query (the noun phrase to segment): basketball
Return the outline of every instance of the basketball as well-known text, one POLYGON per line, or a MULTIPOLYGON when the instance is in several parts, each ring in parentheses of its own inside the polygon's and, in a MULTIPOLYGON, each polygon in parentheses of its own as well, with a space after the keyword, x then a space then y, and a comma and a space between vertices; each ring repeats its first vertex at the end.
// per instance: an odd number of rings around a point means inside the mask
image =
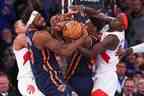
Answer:
POLYGON ((68 21, 70 22, 66 23, 63 29, 63 34, 64 38, 75 39, 81 38, 79 37, 81 36, 83 31, 82 30, 82 26, 80 22, 74 21, 68 21))

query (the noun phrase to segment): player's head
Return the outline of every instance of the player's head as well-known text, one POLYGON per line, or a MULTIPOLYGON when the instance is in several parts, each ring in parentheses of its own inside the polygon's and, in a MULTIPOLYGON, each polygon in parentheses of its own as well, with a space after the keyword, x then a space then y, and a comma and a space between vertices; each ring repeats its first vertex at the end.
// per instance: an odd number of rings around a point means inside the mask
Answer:
POLYGON ((54 31, 58 31, 59 32, 60 30, 61 32, 65 24, 66 23, 72 20, 72 15, 68 13, 61 15, 59 14, 52 17, 51 16, 50 23, 51 27, 54 31))
POLYGON ((45 20, 43 16, 39 14, 40 15, 36 16, 35 20, 33 21, 32 25, 37 28, 42 28, 46 26, 46 24, 45 20))
POLYGON ((17 20, 15 23, 14 28, 15 26, 15 32, 18 34, 22 33, 26 33, 27 29, 26 30, 26 25, 24 24, 22 20, 17 20))
POLYGON ((51 16, 50 23, 51 27, 54 32, 58 32, 62 31, 62 19, 60 15, 56 15, 52 17, 51 16))

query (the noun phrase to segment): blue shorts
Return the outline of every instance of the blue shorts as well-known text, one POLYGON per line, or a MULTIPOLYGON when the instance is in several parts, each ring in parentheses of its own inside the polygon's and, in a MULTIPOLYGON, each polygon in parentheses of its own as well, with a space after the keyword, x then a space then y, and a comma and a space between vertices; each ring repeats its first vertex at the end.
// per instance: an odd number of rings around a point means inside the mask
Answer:
POLYGON ((66 87, 64 92, 59 91, 55 85, 50 78, 50 77, 47 72, 43 73, 42 75, 42 73, 35 75, 35 77, 36 83, 41 92, 47 96, 71 96, 72 91, 70 87, 66 86, 68 87, 66 87))
POLYGON ((90 96, 91 91, 93 87, 93 81, 91 77, 86 77, 78 76, 74 76, 76 77, 72 77, 69 81, 68 83, 73 89, 73 90, 79 94, 79 96, 90 96))

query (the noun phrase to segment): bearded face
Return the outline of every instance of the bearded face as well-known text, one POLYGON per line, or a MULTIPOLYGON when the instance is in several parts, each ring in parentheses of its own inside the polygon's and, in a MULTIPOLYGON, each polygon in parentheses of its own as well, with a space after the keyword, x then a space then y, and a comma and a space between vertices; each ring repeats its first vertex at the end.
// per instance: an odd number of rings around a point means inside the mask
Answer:
POLYGON ((46 26, 46 21, 45 23, 44 17, 43 17, 40 15, 36 17, 33 23, 34 26, 38 28, 42 28, 46 26))

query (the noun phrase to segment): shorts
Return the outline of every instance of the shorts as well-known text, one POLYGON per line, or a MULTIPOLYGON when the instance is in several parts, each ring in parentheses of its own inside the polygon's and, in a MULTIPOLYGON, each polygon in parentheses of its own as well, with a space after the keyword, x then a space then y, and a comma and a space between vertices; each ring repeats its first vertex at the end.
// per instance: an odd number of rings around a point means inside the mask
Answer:
POLYGON ((92 88, 93 88, 93 81, 91 77, 89 76, 84 76, 86 77, 80 76, 75 76, 70 79, 68 84, 73 88, 73 90, 77 92, 79 96, 90 96, 92 88))
POLYGON ((94 80, 94 86, 92 92, 94 92, 96 90, 101 90, 106 94, 109 96, 114 96, 115 93, 117 89, 118 84, 118 80, 116 72, 107 72, 100 74, 96 74, 94 80))
POLYGON ((38 88, 35 82, 34 78, 23 78, 19 80, 18 81, 18 88, 22 96, 45 96, 38 88))

